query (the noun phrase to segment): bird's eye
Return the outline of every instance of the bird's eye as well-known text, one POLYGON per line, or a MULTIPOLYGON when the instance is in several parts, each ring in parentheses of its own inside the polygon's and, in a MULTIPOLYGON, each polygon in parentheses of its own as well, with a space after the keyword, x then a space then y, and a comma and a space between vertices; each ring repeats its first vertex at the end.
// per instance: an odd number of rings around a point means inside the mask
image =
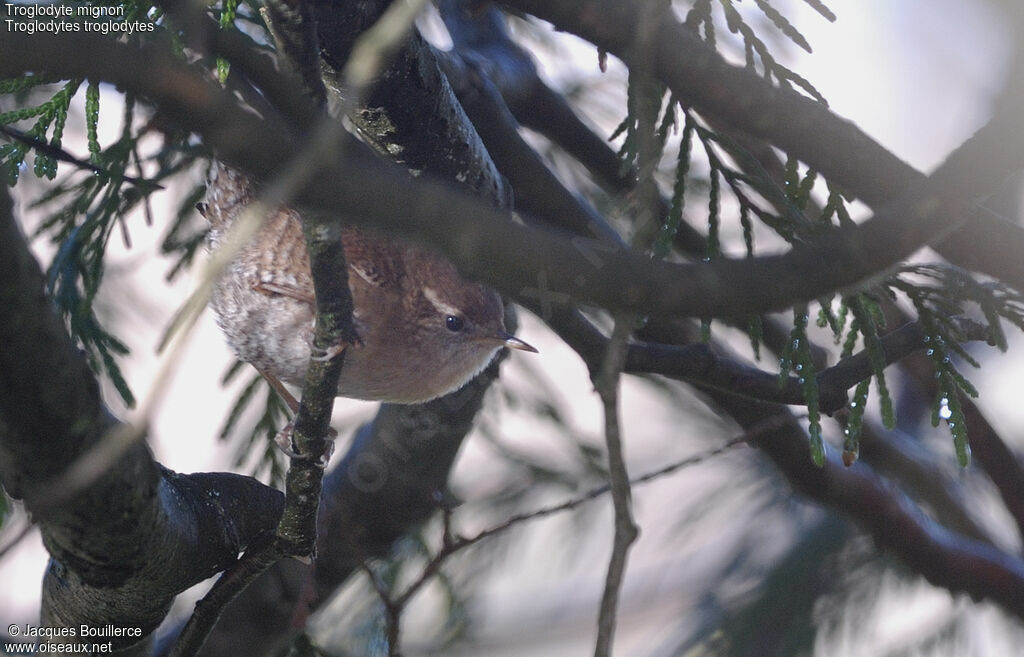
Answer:
POLYGON ((446 315, 445 322, 446 327, 449 331, 456 332, 461 331, 464 327, 464 322, 462 318, 454 315, 446 315))

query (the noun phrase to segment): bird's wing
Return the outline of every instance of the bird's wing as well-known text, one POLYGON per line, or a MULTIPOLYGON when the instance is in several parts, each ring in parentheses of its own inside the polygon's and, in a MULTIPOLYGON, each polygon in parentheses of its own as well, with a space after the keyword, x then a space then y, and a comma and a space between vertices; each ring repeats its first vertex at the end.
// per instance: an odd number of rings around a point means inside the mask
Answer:
POLYGON ((387 288, 399 286, 405 274, 398 247, 386 243, 379 239, 371 237, 356 229, 345 229, 342 235, 342 239, 347 262, 349 269, 372 287, 387 288))

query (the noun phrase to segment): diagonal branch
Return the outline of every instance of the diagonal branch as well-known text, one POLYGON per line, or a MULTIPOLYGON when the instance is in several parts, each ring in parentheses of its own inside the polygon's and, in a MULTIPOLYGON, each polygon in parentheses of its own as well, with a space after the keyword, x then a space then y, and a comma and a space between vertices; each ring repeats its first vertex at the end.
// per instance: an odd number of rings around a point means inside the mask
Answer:
MULTIPOLYGON (((779 308, 863 281, 936 237, 942 219, 974 207, 975 199, 994 189, 1008 172, 1022 165, 1024 134, 1015 129, 1016 118, 1008 114, 997 117, 953 155, 926 184, 909 191, 904 202, 880 213, 863 225, 834 231, 813 242, 799 245, 785 255, 691 265, 652 262, 639 255, 579 239, 570 242, 511 222, 508 215, 427 177, 410 179, 404 172, 376 158, 346 136, 342 154, 320 169, 301 197, 299 206, 352 217, 353 223, 401 233, 444 251, 463 271, 508 292, 549 294, 556 304, 573 298, 609 308, 662 316, 734 317, 779 308), (774 281, 766 291, 764 280, 774 281)), ((197 131, 230 162, 262 179, 296 154, 298 146, 288 130, 267 125, 268 118, 244 113, 233 99, 160 48, 121 44, 89 34, 32 35, 30 43, 15 33, 0 43, 0 73, 14 75, 39 68, 63 73, 93 75, 143 92, 159 104, 170 118, 197 131), (96 52, 98 58, 86 63, 68 53, 86 50, 96 52), (147 61, 146 67, 132 65, 132 61, 147 61)))
MULTIPOLYGON (((681 98, 705 114, 785 150, 843 187, 845 191, 877 209, 905 198, 906 191, 921 184, 925 176, 884 148, 853 125, 814 101, 794 91, 775 87, 749 70, 733 66, 679 22, 668 11, 661 22, 653 56, 657 75, 681 98)), ((1024 290, 1024 261, 1017 256, 1024 250, 1024 230, 991 214, 972 212, 967 224, 960 226, 957 216, 964 206, 953 205, 939 213, 932 232, 943 226, 943 234, 914 237, 913 242, 929 241, 944 257, 965 268, 981 271, 1024 290)), ((504 4, 551 22, 555 27, 579 35, 630 64, 639 56, 633 47, 644 0, 504 0, 504 4)), ((996 158, 1005 150, 1020 150, 1020 143, 1013 139, 1016 131, 1006 125, 1011 143, 991 143, 991 155, 996 158)), ((1014 89, 1012 103, 1020 103, 1018 80, 1014 89)), ((1008 170, 999 166, 995 173, 999 181, 1008 170)))
MULTIPOLYGON (((500 11, 496 7, 474 8, 469 0, 444 0, 437 4, 454 45, 446 70, 446 74, 504 173, 510 177, 516 192, 517 207, 542 219, 555 218, 562 222, 574 222, 577 234, 604 238, 606 231, 603 217, 595 223, 589 215, 594 211, 566 191, 518 134, 516 121, 550 139, 587 168, 599 183, 612 192, 623 195, 636 189, 638 178, 634 168, 624 169, 620 156, 578 117, 569 103, 542 80, 529 53, 511 39, 500 11), (501 167, 502 152, 506 161, 517 165, 501 167)), ((675 241, 685 253, 702 257, 706 250, 705 237, 684 220, 678 226, 675 241)), ((668 217, 670 202, 659 195, 655 200, 657 217, 668 217)))
MULTIPOLYGON (((657 374, 759 401, 792 405, 806 404, 802 386, 797 377, 789 377, 780 382, 778 372, 769 372, 717 353, 715 349, 704 343, 680 345, 646 342, 628 344, 624 372, 635 374, 657 374)), ((861 351, 817 373, 821 411, 831 414, 846 405, 848 389, 872 375, 874 370, 866 351, 861 351)), ((594 362, 606 347, 607 339, 579 313, 570 311, 549 314, 548 321, 588 362, 594 362)), ((883 336, 880 340, 886 364, 890 365, 926 348, 926 333, 919 323, 911 322, 883 336)), ((962 332, 964 341, 988 341, 990 336, 987 327, 965 318, 953 318, 962 332)), ((543 311, 536 304, 527 302, 524 306, 536 312, 543 311)))
MULTIPOLYGON (((496 206, 507 206, 510 192, 441 72, 433 50, 416 32, 399 47, 392 63, 378 75, 362 103, 346 105, 347 114, 359 131, 380 154, 414 172, 422 172, 444 180, 461 182, 460 187, 496 206), (448 146, 439 150, 438 142, 448 146)), ((315 6, 324 59, 323 74, 329 86, 336 91, 342 86, 344 73, 351 52, 361 35, 383 12, 387 3, 380 1, 353 3, 316 1, 315 6)))
MULTIPOLYGON (((1024 561, 989 544, 964 537, 927 518, 904 494, 886 483, 870 468, 860 463, 848 469, 833 457, 820 469, 810 462, 804 432, 795 420, 787 426, 758 437, 755 443, 778 467, 797 491, 814 500, 843 512, 873 536, 879 546, 892 551, 931 583, 954 592, 964 592, 976 599, 990 599, 1020 618, 1024 619, 1024 561)), ((772 406, 759 404, 712 392, 715 401, 728 411, 742 426, 752 425, 777 412, 772 406)))
POLYGON ((520 135, 518 125, 492 81, 476 68, 476 60, 468 60, 455 53, 447 53, 440 61, 448 80, 498 168, 508 179, 515 193, 516 209, 526 214, 525 220, 537 219, 573 234, 620 245, 624 244, 620 236, 594 208, 577 195, 570 192, 547 167, 539 155, 520 135))

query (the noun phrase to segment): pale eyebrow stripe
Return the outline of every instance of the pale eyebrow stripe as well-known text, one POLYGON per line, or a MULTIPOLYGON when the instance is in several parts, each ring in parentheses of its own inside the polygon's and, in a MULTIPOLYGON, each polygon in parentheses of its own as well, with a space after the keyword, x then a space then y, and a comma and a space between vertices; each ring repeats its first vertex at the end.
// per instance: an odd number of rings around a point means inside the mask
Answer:
POLYGON ((437 293, 434 289, 427 287, 423 287, 423 293, 426 299, 439 311, 444 314, 449 315, 461 316, 460 310, 442 301, 437 293))

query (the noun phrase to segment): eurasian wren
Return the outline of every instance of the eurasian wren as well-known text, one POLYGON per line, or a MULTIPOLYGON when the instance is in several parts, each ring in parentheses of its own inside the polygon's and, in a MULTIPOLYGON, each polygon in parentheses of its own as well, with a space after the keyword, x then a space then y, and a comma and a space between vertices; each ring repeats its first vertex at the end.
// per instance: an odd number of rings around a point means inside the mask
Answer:
MULTIPOLYGON (((354 306, 354 324, 362 344, 347 349, 338 388, 338 396, 402 403, 424 402, 460 388, 484 368, 502 346, 533 352, 535 348, 505 332, 502 302, 496 293, 480 285, 463 280, 450 262, 425 250, 372 237, 356 229, 345 229, 342 236, 354 306)), ((301 386, 310 357, 315 307, 311 273, 298 213, 284 208, 268 218, 259 233, 245 246, 214 287, 212 302, 218 322, 237 358, 250 363, 269 378, 301 386)), ((209 243, 215 249, 240 211, 254 200, 254 187, 242 173, 216 162, 212 165, 203 212, 211 224, 209 243)))

